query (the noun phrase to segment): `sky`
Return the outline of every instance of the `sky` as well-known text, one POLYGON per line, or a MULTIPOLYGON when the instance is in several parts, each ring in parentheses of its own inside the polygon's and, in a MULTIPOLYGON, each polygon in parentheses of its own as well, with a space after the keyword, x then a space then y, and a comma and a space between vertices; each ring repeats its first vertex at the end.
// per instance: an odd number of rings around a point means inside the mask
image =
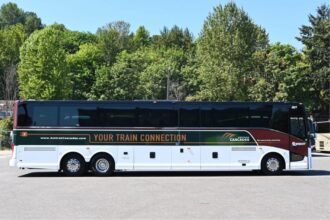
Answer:
MULTIPOLYGON (((159 31, 165 26, 170 27, 177 25, 182 28, 188 28, 193 34, 195 38, 198 37, 203 25, 204 21, 209 14, 219 4, 223 5, 229 2, 228 0, 10 0, 26 11, 30 11, 34 12, 41 18, 43 23, 47 25, 58 23, 64 24, 69 30, 84 31, 95 33, 98 28, 103 26, 110 22, 123 20, 131 24, 131 31, 135 31, 141 25, 145 26, 151 34, 159 34, 159 31)), ((308 14, 316 14, 317 7, 328 1, 324 0, 237 0, 230 2, 234 2, 248 14, 256 24, 261 26, 266 29, 271 43, 280 42, 284 44, 291 44, 299 50, 303 49, 303 45, 294 38, 299 36, 299 26, 308 24, 308 14)), ((5 0, 0 0, 0 5, 10 2, 5 0)))

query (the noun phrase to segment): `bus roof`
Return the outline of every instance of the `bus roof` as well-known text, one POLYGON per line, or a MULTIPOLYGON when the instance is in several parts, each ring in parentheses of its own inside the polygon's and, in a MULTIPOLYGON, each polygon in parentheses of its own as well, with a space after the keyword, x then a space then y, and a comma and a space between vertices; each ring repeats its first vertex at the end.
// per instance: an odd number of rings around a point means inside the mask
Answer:
POLYGON ((112 100, 104 101, 76 100, 43 100, 45 101, 37 100, 19 100, 19 103, 52 103, 57 104, 66 103, 87 104, 85 103, 94 104, 108 104, 112 103, 117 104, 133 104, 131 103, 140 104, 153 104, 157 103, 180 104, 192 104, 190 105, 199 104, 204 104, 208 105, 217 104, 229 105, 236 104, 274 104, 295 105, 303 105, 302 103, 294 102, 255 102, 247 101, 249 102, 237 101, 216 102, 212 101, 188 101, 166 100, 112 100))

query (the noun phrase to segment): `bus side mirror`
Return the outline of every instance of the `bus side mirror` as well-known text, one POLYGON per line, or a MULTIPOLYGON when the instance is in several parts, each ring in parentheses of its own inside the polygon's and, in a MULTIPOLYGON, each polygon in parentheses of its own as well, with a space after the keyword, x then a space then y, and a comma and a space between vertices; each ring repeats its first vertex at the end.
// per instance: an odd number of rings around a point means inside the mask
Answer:
POLYGON ((313 132, 309 132, 309 137, 312 138, 316 138, 316 134, 313 132))

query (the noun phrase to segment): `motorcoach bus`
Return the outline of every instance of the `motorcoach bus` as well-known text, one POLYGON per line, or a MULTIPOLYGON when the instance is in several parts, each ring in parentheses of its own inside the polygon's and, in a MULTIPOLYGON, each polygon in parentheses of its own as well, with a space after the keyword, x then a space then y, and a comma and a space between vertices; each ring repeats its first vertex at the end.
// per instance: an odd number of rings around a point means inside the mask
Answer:
POLYGON ((266 174, 279 174, 283 170, 305 170, 311 168, 311 152, 309 144, 307 119, 303 105, 298 103, 240 102, 191 102, 169 101, 16 101, 14 107, 13 152, 9 165, 21 168, 32 168, 49 169, 61 171, 70 176, 78 176, 89 170, 100 176, 110 175, 115 171, 213 171, 260 170, 266 174))

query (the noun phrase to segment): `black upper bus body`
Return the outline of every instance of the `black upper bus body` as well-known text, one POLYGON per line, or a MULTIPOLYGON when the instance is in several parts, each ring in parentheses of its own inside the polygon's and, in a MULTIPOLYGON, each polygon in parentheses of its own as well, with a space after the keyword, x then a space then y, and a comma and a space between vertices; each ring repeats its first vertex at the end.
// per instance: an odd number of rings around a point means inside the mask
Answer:
POLYGON ((280 131, 286 133, 291 133, 289 117, 297 116, 304 119, 304 129, 297 130, 293 135, 303 139, 307 138, 307 131, 305 111, 303 105, 298 103, 270 102, 192 102, 170 101, 19 101, 17 105, 17 118, 14 126, 17 128, 122 128, 188 128, 268 128, 280 131))

